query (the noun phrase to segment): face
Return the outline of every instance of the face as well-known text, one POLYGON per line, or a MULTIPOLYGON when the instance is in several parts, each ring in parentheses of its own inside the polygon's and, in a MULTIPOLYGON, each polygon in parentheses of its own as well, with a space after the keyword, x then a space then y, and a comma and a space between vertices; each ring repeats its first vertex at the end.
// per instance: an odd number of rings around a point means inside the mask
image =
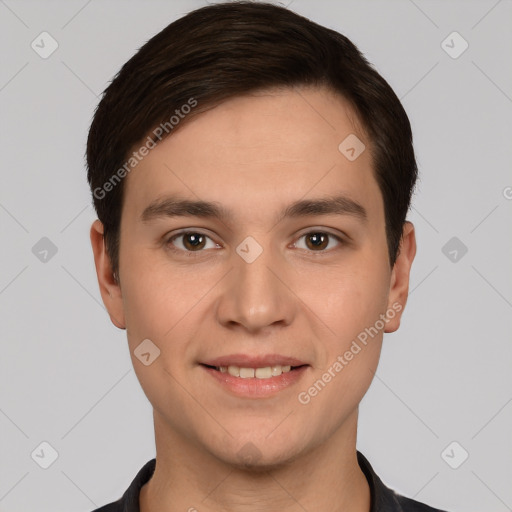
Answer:
POLYGON ((323 89, 305 88, 267 91, 232 99, 194 118, 156 146, 126 178, 120 235, 119 287, 108 278, 108 261, 98 242, 95 251, 100 287, 113 322, 126 330, 135 373, 154 409, 156 435, 173 437, 230 464, 250 461, 263 465, 287 461, 318 448, 334 435, 354 435, 358 404, 369 387, 379 359, 383 333, 396 330, 406 298, 409 268, 415 253, 411 242, 391 269, 388 258, 383 199, 373 174, 369 140, 358 126, 356 116, 343 99, 323 89), (355 160, 349 147, 342 152, 338 145, 352 133, 367 147, 355 160), (199 205, 178 203, 182 201, 211 203, 199 205))

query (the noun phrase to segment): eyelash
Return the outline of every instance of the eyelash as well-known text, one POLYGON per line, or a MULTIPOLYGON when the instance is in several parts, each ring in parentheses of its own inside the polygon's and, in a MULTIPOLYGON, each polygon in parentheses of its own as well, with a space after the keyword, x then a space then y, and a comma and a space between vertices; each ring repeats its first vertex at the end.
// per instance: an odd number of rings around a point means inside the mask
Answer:
MULTIPOLYGON (((196 251, 191 251, 184 249, 180 249, 175 247, 172 242, 176 239, 189 234, 195 234, 203 236, 213 241, 211 237, 200 231, 187 230, 173 235, 165 240, 165 245, 167 249, 175 253, 181 253, 186 254, 187 257, 197 257, 207 249, 203 249, 196 251)), ((337 247, 346 243, 344 239, 339 236, 327 231, 317 230, 311 230, 301 235, 298 240, 302 239, 302 238, 312 234, 322 234, 334 239, 340 244, 337 247)), ((331 252, 334 249, 327 249, 315 251, 306 249, 302 249, 308 252, 322 254, 331 252)))

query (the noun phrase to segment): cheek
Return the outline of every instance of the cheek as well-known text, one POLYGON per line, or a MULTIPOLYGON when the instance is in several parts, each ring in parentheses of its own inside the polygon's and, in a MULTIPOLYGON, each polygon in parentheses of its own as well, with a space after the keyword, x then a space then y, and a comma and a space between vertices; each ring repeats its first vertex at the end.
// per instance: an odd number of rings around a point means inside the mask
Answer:
MULTIPOLYGON (((379 360, 382 344, 383 333, 381 315, 386 312, 388 290, 385 267, 381 270, 376 268, 372 271, 366 266, 364 271, 360 271, 353 267, 349 270, 337 272, 322 282, 324 291, 322 299, 318 298, 315 304, 315 309, 321 321, 316 322, 322 332, 318 334, 319 344, 318 365, 314 370, 314 375, 301 391, 298 401, 304 415, 312 420, 310 426, 312 436, 315 431, 327 436, 353 412, 367 391, 373 379, 379 360)), ((314 287, 309 287, 309 294, 314 295, 314 287)))
POLYGON ((319 318, 326 329, 324 334, 328 334, 329 339, 336 339, 339 349, 366 328, 373 326, 381 314, 386 311, 389 288, 389 269, 372 261, 365 262, 362 257, 358 264, 340 266, 328 270, 320 269, 307 280, 300 285, 300 296, 319 318))
POLYGON ((183 273, 179 267, 170 267, 162 257, 158 249, 148 249, 140 248, 136 250, 126 250, 120 263, 120 271, 123 276, 122 285, 123 305, 125 312, 128 333, 135 337, 163 339, 172 327, 191 310, 192 305, 200 300, 202 291, 195 282, 191 282, 182 276, 183 273))
POLYGON ((125 314, 127 338, 134 367, 141 367, 138 376, 145 386, 152 386, 153 375, 148 369, 154 367, 178 376, 184 369, 181 363, 192 358, 195 345, 191 343, 197 330, 204 320, 204 313, 207 302, 205 297, 218 277, 207 272, 192 272, 184 266, 172 265, 157 251, 141 249, 125 255, 120 271, 123 275, 122 285, 123 305, 125 314), (136 357, 137 347, 147 338, 160 350, 158 358, 149 368, 143 367, 136 357))
POLYGON ((330 372, 324 376, 327 381, 333 381, 332 389, 339 387, 340 392, 350 388, 350 395, 361 398, 372 380, 373 375, 369 369, 376 369, 379 359, 382 341, 384 324, 380 317, 385 311, 386 303, 382 296, 371 289, 362 289, 358 286, 346 286, 344 295, 338 295, 324 311, 322 318, 329 327, 330 334, 323 338, 324 352, 319 373, 330 372))

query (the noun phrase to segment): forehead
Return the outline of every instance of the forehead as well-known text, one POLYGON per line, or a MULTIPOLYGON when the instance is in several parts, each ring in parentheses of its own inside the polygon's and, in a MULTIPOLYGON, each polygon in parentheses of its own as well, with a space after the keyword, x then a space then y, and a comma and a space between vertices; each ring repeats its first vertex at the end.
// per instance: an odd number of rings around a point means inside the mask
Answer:
POLYGON ((253 220, 300 198, 325 196, 341 192, 366 205, 370 215, 383 215, 382 200, 373 174, 370 143, 349 103, 338 95, 322 88, 289 88, 268 90, 230 99, 213 108, 195 116, 152 149, 126 178, 123 208, 127 214, 140 215, 150 202, 167 194, 180 195, 194 200, 219 201, 235 210, 251 211, 253 220), (348 158, 339 147, 346 140, 364 144, 367 148, 354 160, 348 158))

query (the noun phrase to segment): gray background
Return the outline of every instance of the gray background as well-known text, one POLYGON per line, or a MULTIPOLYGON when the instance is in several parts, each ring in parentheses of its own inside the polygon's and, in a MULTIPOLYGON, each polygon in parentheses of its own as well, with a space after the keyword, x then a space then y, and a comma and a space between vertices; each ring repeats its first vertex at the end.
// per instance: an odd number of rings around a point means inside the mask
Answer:
MULTIPOLYGON (((410 218, 417 228, 418 252, 412 271, 411 294, 400 331, 386 336, 377 376, 361 405, 358 445, 386 484, 406 495, 453 512, 512 510, 512 270, 512 170, 512 67, 512 3, 508 1, 330 1, 294 0, 290 8, 350 37, 395 89, 411 119, 421 177, 410 218), (459 52, 463 41, 452 38, 441 44, 455 30, 470 44, 457 59, 445 52, 459 52), (457 470, 447 465, 460 463, 463 448, 470 456, 457 470), (453 440, 460 444, 453 451, 443 452, 453 440), (455 246, 443 247, 454 236, 455 246)), ((99 96, 118 69, 144 42, 182 14, 206 3, 202 1, 0 1, 0 33, 2 53, 0 72, 1 135, 0 376, 0 512, 88 511, 120 497, 142 465, 155 455, 151 408, 133 372, 124 332, 111 325, 98 291, 88 233, 94 217, 85 176, 84 153, 88 127, 99 96), (43 30, 49 32, 60 46, 45 60, 30 46, 43 30), (51 455, 43 440, 59 454, 47 470, 38 465, 51 455), (51 240, 58 252, 44 256, 45 237, 51 240)))

